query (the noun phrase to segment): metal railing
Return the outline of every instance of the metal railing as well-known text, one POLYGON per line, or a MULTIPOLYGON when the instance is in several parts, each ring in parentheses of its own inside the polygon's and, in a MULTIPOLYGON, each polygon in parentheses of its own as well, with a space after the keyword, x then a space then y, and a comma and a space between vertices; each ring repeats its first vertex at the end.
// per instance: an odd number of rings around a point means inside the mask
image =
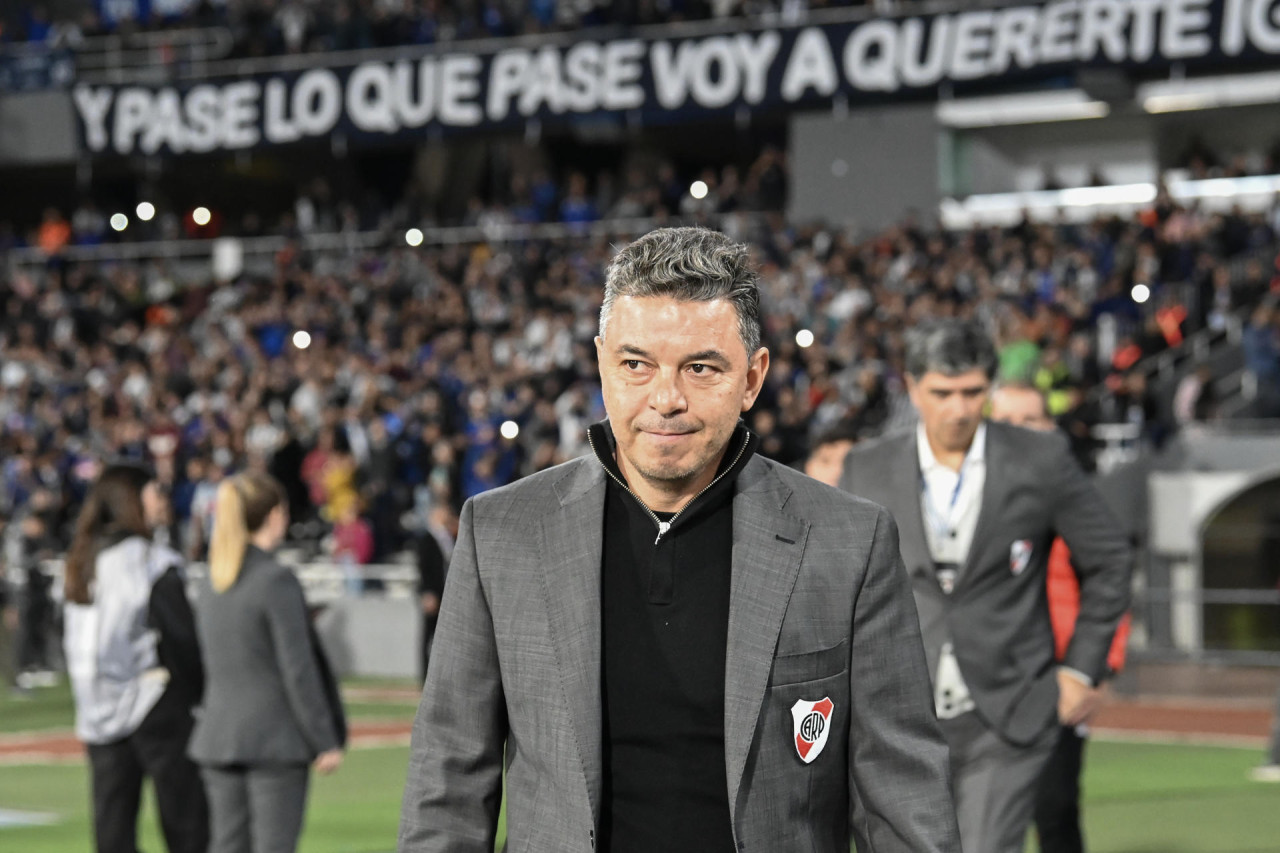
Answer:
MULTIPOLYGON (((166 240, 65 247, 55 257, 62 263, 151 263, 163 265, 181 282, 210 280, 214 273, 213 262, 216 253, 225 248, 239 255, 244 270, 264 273, 278 252, 294 246, 305 252, 352 254, 377 250, 411 250, 416 247, 406 242, 406 230, 383 229, 371 231, 312 233, 297 236, 233 237, 205 239, 166 240)), ((602 220, 589 223, 496 224, 452 227, 417 227, 423 237, 418 246, 426 248, 476 243, 501 244, 538 240, 631 238, 663 225, 679 224, 679 220, 639 218, 602 220)), ((8 251, 7 260, 10 274, 37 271, 51 262, 51 257, 40 248, 24 248, 8 251)))
MULTIPOLYGON (((233 46, 230 31, 219 27, 218 51, 192 52, 187 60, 156 65, 146 52, 148 46, 137 47, 135 42, 97 44, 96 39, 125 39, 117 35, 83 40, 100 58, 80 67, 82 81, 93 83, 156 82, 157 77, 172 81, 199 78, 286 72, 463 51, 484 54, 519 46, 567 45, 586 39, 619 38, 666 39, 740 32, 745 29, 845 23, 906 14, 934 14, 978 7, 997 8, 1016 4, 1017 0, 875 0, 867 5, 815 10, 801 8, 789 13, 770 13, 747 19, 739 17, 647 25, 613 24, 554 32, 499 38, 485 38, 417 45, 246 58, 226 58, 233 46)), ((198 32, 202 30, 177 30, 146 33, 161 43, 166 35, 176 32, 198 32)))

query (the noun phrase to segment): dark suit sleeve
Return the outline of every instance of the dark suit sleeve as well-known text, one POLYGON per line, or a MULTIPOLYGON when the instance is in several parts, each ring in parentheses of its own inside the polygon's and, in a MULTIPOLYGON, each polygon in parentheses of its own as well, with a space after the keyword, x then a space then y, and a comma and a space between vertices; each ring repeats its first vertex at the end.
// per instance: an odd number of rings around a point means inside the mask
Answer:
POLYGON ((850 671, 852 705, 849 766, 851 774, 850 789, 858 803, 851 804, 852 822, 858 849, 889 853, 960 853, 959 838, 951 790, 948 752, 938 727, 914 599, 900 556, 897 526, 890 513, 880 509, 867 570, 855 604, 850 671))
POLYGON ((403 800, 398 845, 399 853, 493 853, 502 788, 502 764, 508 724, 492 616, 480 579, 475 541, 473 503, 468 501, 461 514, 459 536, 445 584, 431 664, 413 728, 408 776, 403 800))
POLYGON ((159 633, 158 650, 159 661, 170 673, 170 690, 176 690, 181 697, 183 706, 188 708, 198 703, 203 693, 204 685, 204 672, 197 635, 194 615, 185 591, 185 582, 178 566, 170 566, 153 585, 148 605, 148 624, 159 633))
POLYGON ((432 593, 439 595, 443 590, 445 574, 445 563, 443 551, 435 538, 431 533, 427 532, 422 535, 418 543, 419 594, 432 593))
POLYGON ((326 695, 310 638, 307 610, 301 585, 291 571, 278 571, 271 579, 265 609, 278 667, 292 713, 306 742, 316 754, 337 748, 340 742, 326 695))
POLYGON ((1097 683, 1106 676, 1108 653, 1119 622, 1129 605, 1133 556, 1127 536, 1102 497, 1070 454, 1065 441, 1056 441, 1057 452, 1051 456, 1052 476, 1057 478, 1052 491, 1054 528, 1071 550, 1072 562, 1080 583, 1080 607, 1072 638, 1063 661, 1064 665, 1087 675, 1097 683))

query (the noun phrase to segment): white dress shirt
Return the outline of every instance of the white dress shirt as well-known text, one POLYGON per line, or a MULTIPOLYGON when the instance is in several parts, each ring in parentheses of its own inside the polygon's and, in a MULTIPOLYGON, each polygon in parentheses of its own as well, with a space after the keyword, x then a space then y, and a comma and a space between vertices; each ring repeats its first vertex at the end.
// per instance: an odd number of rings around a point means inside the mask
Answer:
MULTIPOLYGON (((959 470, 955 471, 938 462, 930 446, 923 423, 917 425, 917 443, 921 480, 921 510, 927 544, 934 563, 953 564, 958 570, 967 560, 981 510, 986 474, 986 424, 979 425, 959 470)), ((943 645, 937 664, 935 682, 935 708, 939 719, 950 719, 973 710, 975 706, 949 639, 943 645)), ((957 576, 953 573, 939 578, 945 592, 950 593, 957 576)))

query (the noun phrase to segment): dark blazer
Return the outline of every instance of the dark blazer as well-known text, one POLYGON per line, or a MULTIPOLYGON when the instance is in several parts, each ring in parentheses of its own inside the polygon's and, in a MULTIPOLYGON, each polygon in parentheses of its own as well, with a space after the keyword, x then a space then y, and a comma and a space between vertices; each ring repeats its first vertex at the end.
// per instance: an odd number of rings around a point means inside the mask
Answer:
POLYGON ((206 678, 204 700, 189 750, 191 757, 202 764, 309 763, 317 754, 338 747, 341 740, 311 636, 302 588, 294 574, 260 549, 249 546, 238 580, 226 591, 215 594, 206 581, 197 605, 198 625, 206 678))
MULTIPOLYGON (((959 841, 949 783, 948 755, 935 720, 918 622, 898 553, 896 525, 886 512, 764 458, 753 457, 735 482, 724 718, 727 794, 735 840, 746 851, 847 853, 853 835, 860 849, 892 853, 959 853, 959 841), (831 699, 824 746, 808 764, 798 755, 796 707, 831 699), (854 784, 866 808, 854 824, 850 818, 854 784)), ((505 778, 509 851, 591 851, 603 792, 601 697, 601 580, 606 474, 598 459, 589 455, 468 500, 445 586, 434 654, 414 727, 399 839, 401 852, 492 853, 505 778)))
POLYGON ((900 524, 902 560, 911 578, 932 675, 942 643, 949 637, 977 709, 989 724, 1013 743, 1030 744, 1055 722, 1058 696, 1053 638, 1046 597, 1046 575, 1051 543, 1058 534, 1068 543, 1081 584, 1080 617, 1063 663, 1099 682, 1107 671, 1107 654, 1119 621, 1129 605, 1132 554, 1125 533, 1073 457, 1062 435, 1027 430, 998 423, 987 423, 986 476, 981 509, 970 551, 950 596, 943 593, 934 573, 921 515, 921 478, 915 429, 855 447, 846 458, 840 487, 888 507, 900 524))

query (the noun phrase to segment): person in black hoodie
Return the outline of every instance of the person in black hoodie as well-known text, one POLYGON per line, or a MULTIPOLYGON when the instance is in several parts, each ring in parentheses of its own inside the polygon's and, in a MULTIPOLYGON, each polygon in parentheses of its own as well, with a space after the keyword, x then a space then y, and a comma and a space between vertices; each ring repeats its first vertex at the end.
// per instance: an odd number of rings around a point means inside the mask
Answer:
POLYGON ((65 568, 65 654, 75 700, 77 736, 87 745, 91 774, 95 842, 98 853, 134 853, 141 789, 145 776, 153 779, 163 835, 170 853, 204 853, 208 843, 208 807, 198 768, 185 754, 194 722, 191 711, 203 692, 203 675, 192 610, 186 597, 181 558, 176 552, 151 542, 149 519, 158 518, 164 500, 144 470, 127 464, 107 467, 91 490, 81 510, 65 568))

